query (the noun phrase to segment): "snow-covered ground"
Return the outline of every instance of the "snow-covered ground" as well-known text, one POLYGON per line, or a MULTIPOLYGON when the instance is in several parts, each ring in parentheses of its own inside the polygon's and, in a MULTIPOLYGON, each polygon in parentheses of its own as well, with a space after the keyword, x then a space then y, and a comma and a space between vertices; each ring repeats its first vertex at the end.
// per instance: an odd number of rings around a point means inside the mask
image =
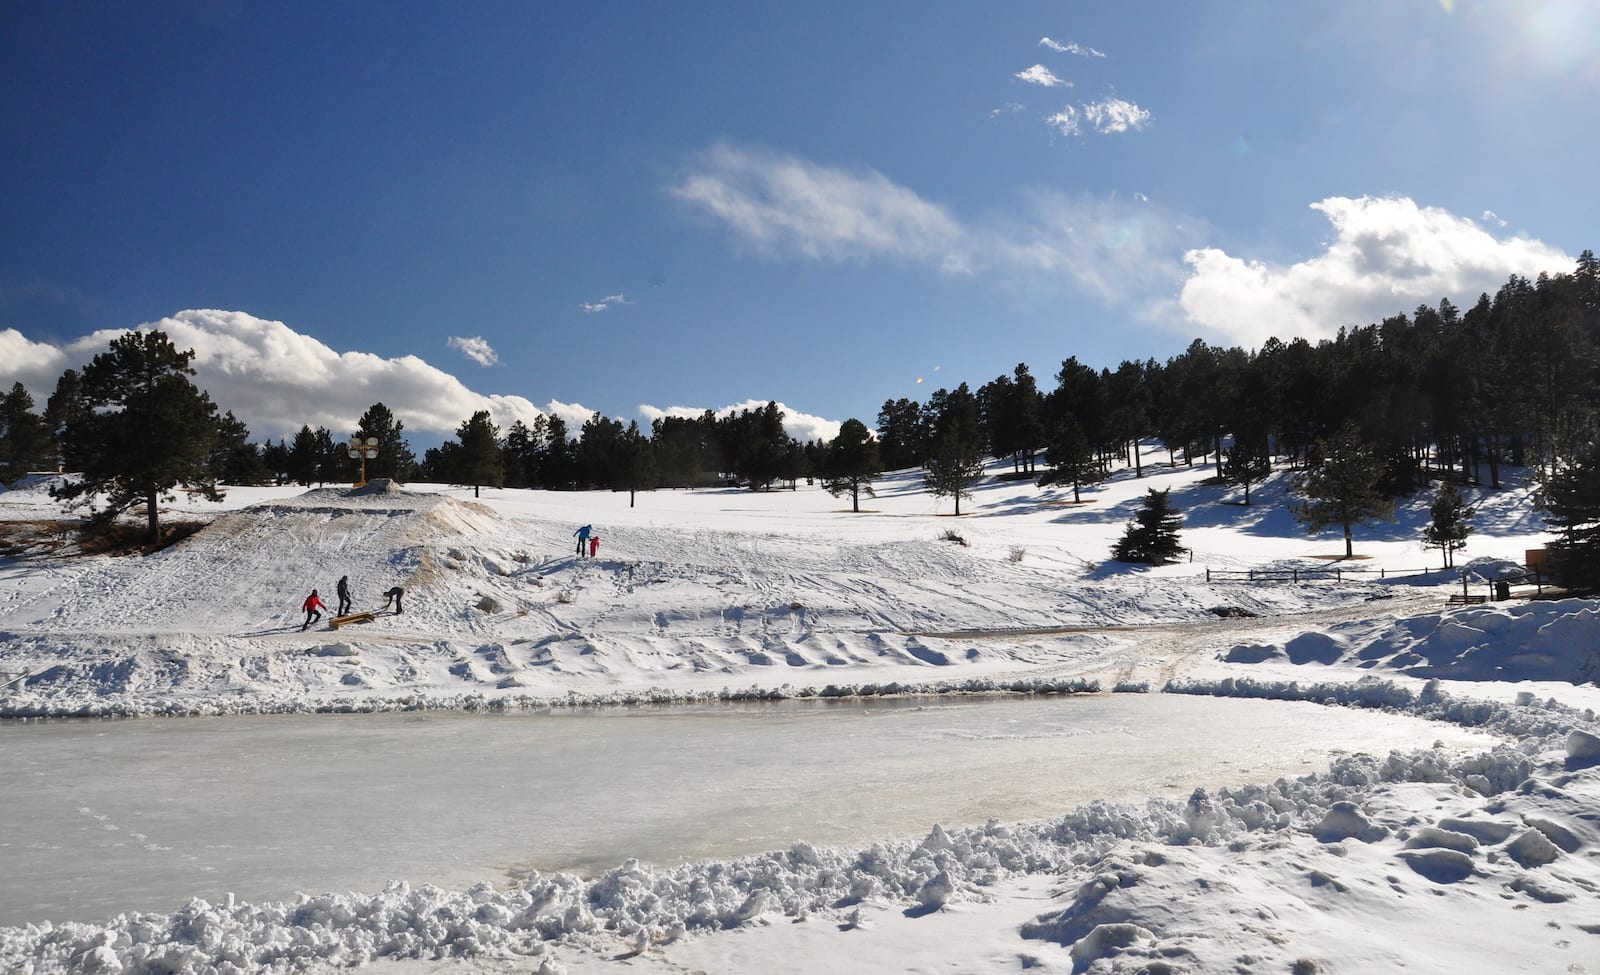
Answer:
MULTIPOLYGON (((1071 505, 1071 492, 991 479, 956 519, 909 475, 890 476, 858 515, 822 491, 667 491, 629 496, 411 486, 399 492, 233 488, 222 505, 177 503, 170 515, 210 522, 190 539, 149 557, 66 557, 41 543, 0 564, 0 673, 27 676, 0 693, 0 717, 434 709, 497 709, 858 694, 1149 689, 1384 708, 1489 731, 1504 743, 1485 754, 1439 749, 1339 758, 1326 774, 1134 804, 1093 803, 1050 820, 932 831, 922 840, 887 839, 866 849, 793 848, 738 860, 653 865, 631 861, 593 878, 537 873, 518 885, 307 895, 292 903, 192 903, 176 915, 125 914, 104 923, 0 928, 0 970, 226 971, 370 964, 399 971, 921 971, 1579 971, 1600 969, 1600 707, 1595 604, 1576 600, 1445 609, 1462 579, 1417 542, 1430 498, 1404 506, 1397 523, 1357 531, 1357 561, 1337 561, 1338 537, 1305 538, 1287 515, 1282 474, 1241 504, 1204 469, 1158 467, 1117 478, 1071 505), (1149 487, 1171 488, 1194 560, 1154 570, 1107 564, 1105 555, 1149 487), (365 624, 301 632, 300 602, 314 586, 330 601, 339 576, 350 576, 358 610, 376 608, 390 585, 406 587, 405 612, 365 624), (1206 581, 1206 569, 1339 568, 1341 579, 1291 583, 1206 581), (572 532, 591 522, 603 539, 595 559, 574 558, 572 532)), ((1543 541, 1525 486, 1478 492, 1472 592, 1543 541)), ((58 516, 43 482, 0 495, 0 518, 19 524, 58 516)))

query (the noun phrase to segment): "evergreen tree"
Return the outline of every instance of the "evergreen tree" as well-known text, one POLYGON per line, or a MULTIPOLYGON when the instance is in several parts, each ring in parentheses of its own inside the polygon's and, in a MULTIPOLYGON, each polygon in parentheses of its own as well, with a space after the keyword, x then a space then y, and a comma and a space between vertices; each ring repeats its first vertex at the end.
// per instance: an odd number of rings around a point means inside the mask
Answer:
POLYGON ((618 444, 624 432, 621 422, 596 412, 587 419, 581 429, 576 450, 576 455, 579 483, 585 487, 611 486, 614 480, 613 464, 618 454, 618 444))
POLYGON ((1233 442, 1226 452, 1223 476, 1227 483, 1242 486, 1244 490, 1244 505, 1251 505, 1250 491, 1251 485, 1266 480, 1272 470, 1266 434, 1253 432, 1235 433, 1233 442))
POLYGON ((93 412, 83 397, 81 374, 77 370, 67 369, 58 379, 55 389, 48 399, 44 415, 49 434, 54 444, 58 461, 69 471, 81 470, 83 466, 82 459, 72 451, 66 439, 65 430, 93 412))
POLYGON ((311 483, 317 479, 319 466, 318 446, 316 436, 309 425, 303 425, 293 438, 288 454, 286 472, 291 481, 304 487, 309 487, 311 483))
POLYGON ((650 439, 644 436, 636 421, 631 421, 628 427, 616 440, 613 447, 614 455, 610 463, 611 475, 611 489, 616 490, 627 490, 629 494, 630 508, 634 507, 636 491, 654 489, 659 481, 653 446, 650 439))
POLYGON ((1159 491, 1152 488, 1148 491, 1143 505, 1130 522, 1121 538, 1113 548, 1112 555, 1115 560, 1137 564, 1158 565, 1176 562, 1186 550, 1180 543, 1180 532, 1184 519, 1170 504, 1168 489, 1159 491))
POLYGON ((209 461, 212 477, 218 483, 236 485, 259 485, 269 482, 270 473, 257 446, 249 441, 249 432, 245 424, 236 418, 230 409, 219 419, 217 438, 209 461))
POLYGON ((560 415, 550 414, 536 482, 542 487, 550 490, 569 489, 573 486, 575 465, 572 442, 569 438, 567 424, 560 415))
POLYGON ((1039 477, 1038 483, 1041 487, 1059 483, 1071 483, 1074 493, 1074 502, 1081 502, 1080 489, 1083 484, 1095 483, 1102 479, 1104 470, 1083 430, 1074 417, 1068 415, 1054 419, 1046 449, 1046 462, 1053 468, 1039 477))
POLYGON ((360 462, 348 456, 348 446, 335 442, 328 428, 319 426, 314 434, 314 453, 316 460, 316 479, 320 486, 330 482, 355 482, 356 472, 352 465, 360 462))
POLYGON ((863 492, 870 498, 875 496, 871 481, 880 475, 882 466, 877 443, 873 439, 864 423, 852 417, 842 424, 839 433, 827 447, 823 463, 823 488, 836 498, 848 494, 852 497, 852 512, 859 512, 859 497, 863 492))
POLYGON ((1296 479, 1296 487, 1305 497, 1305 501, 1291 505, 1291 513, 1312 534, 1332 525, 1339 525, 1343 532, 1346 559, 1353 556, 1353 527, 1375 519, 1393 520, 1394 503, 1378 490, 1386 472, 1384 461, 1371 446, 1363 441, 1355 424, 1347 422, 1335 436, 1318 441, 1317 456, 1310 470, 1296 479))
POLYGON ((260 448, 260 454, 263 466, 274 483, 286 483, 279 478, 287 478, 291 465, 291 450, 281 437, 276 443, 269 441, 263 442, 260 448))
POLYGON ((176 487, 212 500, 221 500, 208 466, 217 431, 217 412, 209 396, 191 383, 193 351, 179 352, 162 331, 139 331, 120 335, 82 371, 81 390, 89 410, 70 421, 64 436, 72 454, 82 459, 82 478, 57 490, 58 496, 69 499, 94 498, 104 503, 94 514, 93 523, 106 527, 135 505, 144 505, 150 545, 159 544, 161 537, 159 502, 172 499, 176 487))
POLYGON ((401 482, 411 479, 417 466, 415 455, 403 434, 404 425, 381 400, 369 407, 360 417, 354 437, 378 439, 378 451, 376 457, 366 460, 366 471, 369 478, 386 477, 401 482))
POLYGON ((973 442, 962 438, 959 434, 952 434, 943 439, 936 441, 925 465, 924 484, 936 497, 951 496, 955 502, 955 515, 960 516, 960 499, 972 497, 971 488, 983 477, 984 465, 982 456, 973 442))
POLYGON ((1475 513, 1474 509, 1467 506, 1460 493, 1451 482, 1445 481, 1430 509, 1432 520, 1423 530, 1424 547, 1441 549, 1445 568, 1452 568, 1454 564, 1453 553, 1466 547, 1466 540, 1471 531, 1469 521, 1475 513))
POLYGON ((458 450, 452 474, 452 483, 473 485, 475 498, 481 496, 481 486, 501 487, 504 483, 504 469, 498 429, 487 410, 476 412, 456 430, 458 450))
POLYGON ((1536 501, 1544 512, 1544 520, 1559 537, 1548 546, 1551 557, 1551 567, 1556 583, 1576 593, 1588 594, 1600 591, 1600 445, 1596 445, 1546 479, 1539 490, 1536 501))
POLYGON ((899 470, 921 466, 927 454, 927 433, 920 406, 909 399, 886 400, 877 418, 877 429, 880 452, 886 470, 899 470))
POLYGON ((53 469, 54 450, 48 425, 44 418, 33 413, 34 401, 21 382, 15 382, 9 393, 0 398, 0 484, 15 482, 30 471, 46 469, 47 464, 53 469))
POLYGON ((538 456, 541 445, 532 429, 519 418, 511 426, 505 435, 504 462, 506 477, 506 486, 514 488, 528 487, 535 483, 538 456))

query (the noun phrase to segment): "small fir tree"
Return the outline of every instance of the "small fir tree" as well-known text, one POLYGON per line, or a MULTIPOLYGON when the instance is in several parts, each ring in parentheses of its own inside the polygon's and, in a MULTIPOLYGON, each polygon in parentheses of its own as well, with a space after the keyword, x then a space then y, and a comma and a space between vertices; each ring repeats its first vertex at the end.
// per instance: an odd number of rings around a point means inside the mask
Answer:
POLYGON ((1166 564, 1178 561, 1180 556, 1188 550, 1180 544, 1180 530, 1183 524, 1183 516, 1170 505, 1169 490, 1159 490, 1148 489, 1143 506, 1130 522, 1123 536, 1113 548, 1112 556, 1116 561, 1152 565, 1166 564))
POLYGON ((824 461, 823 488, 837 498, 849 493, 852 499, 852 512, 859 512, 859 496, 864 493, 870 498, 875 496, 871 481, 881 474, 882 468, 877 444, 862 421, 852 418, 845 421, 835 439, 827 446, 824 461))
POLYGON ((1374 448, 1363 441, 1355 424, 1347 422, 1337 435, 1318 441, 1317 459, 1310 470, 1296 479, 1296 488, 1305 495, 1305 501, 1291 505, 1291 513, 1311 534, 1335 524, 1342 527, 1346 559, 1353 556, 1353 527, 1377 519, 1393 521, 1394 503, 1378 489, 1386 473, 1386 464, 1374 448))
POLYGON ((1472 529, 1468 523, 1475 513, 1475 509, 1468 507, 1460 493, 1453 484, 1447 481, 1440 489, 1430 509, 1433 521, 1423 529, 1424 547, 1441 549, 1446 570, 1454 566, 1454 552, 1465 548, 1467 538, 1472 529))

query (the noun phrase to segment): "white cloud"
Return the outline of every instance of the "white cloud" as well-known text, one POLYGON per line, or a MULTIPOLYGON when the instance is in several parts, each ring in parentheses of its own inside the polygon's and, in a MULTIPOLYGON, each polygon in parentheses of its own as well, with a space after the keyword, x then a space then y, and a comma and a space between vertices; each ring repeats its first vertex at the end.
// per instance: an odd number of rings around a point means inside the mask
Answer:
MULTIPOLYGON (((842 421, 835 421, 793 410, 779 401, 776 406, 783 414, 783 427, 789 436, 803 443, 818 439, 829 443, 838 436, 842 421)), ((703 416, 707 408, 675 406, 664 409, 649 405, 641 405, 637 408, 648 424, 665 417, 674 417, 692 419, 703 416)), ((747 400, 742 402, 711 410, 716 416, 723 417, 747 410, 753 412, 765 409, 768 400, 747 400)))
POLYGON ((1509 223, 1500 217, 1492 210, 1484 210, 1480 218, 1482 222, 1495 225, 1501 228, 1505 228, 1509 223))
POLYGON ((82 368, 115 338, 132 330, 163 330, 179 350, 194 349, 195 384, 208 391, 221 410, 231 410, 248 425, 255 440, 291 436, 303 424, 328 427, 337 439, 353 431, 361 414, 375 402, 385 402, 409 430, 449 435, 475 411, 488 409, 503 429, 519 418, 529 424, 542 412, 523 396, 483 395, 467 388, 458 379, 415 356, 388 358, 362 352, 335 352, 326 345, 283 324, 236 311, 191 310, 131 329, 105 329, 57 347, 30 342, 12 330, 0 331, 0 381, 23 381, 42 404, 63 368, 82 368))
POLYGON ((1098 133, 1109 134, 1142 129, 1151 120, 1151 113, 1133 103, 1114 97, 1109 97, 1100 101, 1083 105, 1083 114, 1098 133))
POLYGON ((1532 277, 1543 271, 1570 272, 1575 260, 1542 242, 1518 236, 1499 240, 1472 221, 1439 208, 1420 207, 1409 198, 1332 197, 1310 205, 1327 216, 1335 234, 1323 253, 1293 265, 1279 265, 1231 256, 1216 248, 1193 249, 1183 257, 1190 269, 1178 300, 1187 319, 1230 341, 1254 347, 1269 337, 1315 339, 1331 337, 1341 326, 1362 326, 1448 297, 1464 306, 1484 292, 1493 293, 1512 273, 1532 277))
POLYGON ((966 269, 957 246, 963 230, 944 208, 927 201, 873 170, 850 170, 766 151, 718 145, 703 153, 696 167, 669 191, 693 207, 723 222, 741 240, 766 255, 798 254, 814 260, 844 261, 878 258, 944 261, 952 272, 966 269))
POLYGON ((577 438, 582 427, 597 411, 583 406, 577 403, 568 403, 552 400, 546 405, 546 412, 551 415, 560 417, 567 425, 569 438, 577 438))
POLYGON ((1025 107, 1020 104, 1013 102, 1008 102, 1003 105, 992 110, 989 115, 990 119, 1004 115, 1013 115, 1023 111, 1025 107))
POLYGON ((1055 128, 1062 134, 1068 136, 1076 136, 1080 134, 1081 128, 1079 111, 1071 105, 1066 105, 1058 112, 1045 118, 1046 123, 1055 128))
POLYGON ((459 337, 451 336, 447 341, 448 346, 459 350, 465 355, 482 366, 488 367, 498 363, 498 357, 488 342, 480 337, 459 337))
POLYGON ((1036 64, 1026 69, 1015 73, 1013 77, 1028 83, 1048 87, 1057 87, 1062 86, 1071 87, 1072 83, 1057 76, 1042 64, 1036 64))
POLYGON ((581 306, 585 313, 593 314, 605 311, 613 305, 626 304, 631 304, 623 294, 607 295, 596 302, 584 302, 581 306))
POLYGON ((31 341, 14 328, 0 329, 0 368, 0 376, 7 391, 15 382, 21 382, 34 399, 36 408, 41 410, 49 394, 54 390, 57 377, 71 365, 62 350, 50 344, 31 341))
POLYGON ((1204 238, 1181 227, 1203 225, 1145 201, 1042 193, 1025 196, 1025 214, 1017 219, 965 226, 947 211, 877 173, 861 176, 791 157, 749 153, 739 157, 742 166, 768 165, 775 171, 743 176, 738 186, 726 186, 719 170, 689 176, 684 184, 702 188, 693 195, 678 192, 724 222, 735 237, 774 257, 914 260, 943 273, 986 274, 1005 284, 1006 292, 1045 300, 1070 293, 1089 294, 1109 302, 1138 300, 1147 292, 1169 292, 1185 272, 1179 256, 1204 238), (761 188, 784 182, 791 190, 750 199, 745 182, 761 188), (859 202, 867 195, 894 205, 872 207, 859 202), (889 239, 896 227, 906 227, 903 237, 889 239), (925 219, 900 218, 908 213, 925 219))
POLYGON ((1039 45, 1060 53, 1066 53, 1085 57, 1098 58, 1106 58, 1105 54, 1092 48, 1079 45, 1075 42, 1058 42, 1047 36, 1040 39, 1039 45))

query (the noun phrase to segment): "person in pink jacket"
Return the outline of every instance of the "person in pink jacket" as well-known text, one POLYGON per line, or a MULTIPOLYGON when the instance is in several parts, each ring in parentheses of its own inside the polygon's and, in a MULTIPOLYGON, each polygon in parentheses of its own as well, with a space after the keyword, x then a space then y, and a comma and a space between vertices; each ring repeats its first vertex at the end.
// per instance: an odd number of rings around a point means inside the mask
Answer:
POLYGON ((327 609, 326 605, 320 598, 317 590, 314 588, 303 604, 303 608, 306 614, 306 620, 302 627, 302 633, 314 622, 321 619, 321 610, 327 609))

